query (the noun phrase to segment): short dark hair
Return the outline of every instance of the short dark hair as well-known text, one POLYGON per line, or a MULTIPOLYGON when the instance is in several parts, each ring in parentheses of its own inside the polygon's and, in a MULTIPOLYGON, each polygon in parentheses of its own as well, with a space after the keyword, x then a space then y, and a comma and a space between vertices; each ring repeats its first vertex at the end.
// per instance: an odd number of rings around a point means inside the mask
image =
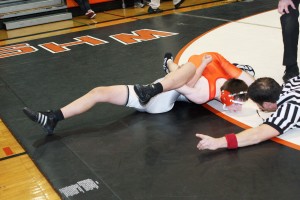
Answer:
POLYGON ((239 99, 243 101, 245 101, 249 98, 248 97, 247 93, 241 94, 239 94, 237 93, 243 92, 247 92, 248 88, 248 85, 242 80, 234 78, 230 79, 229 79, 222 85, 221 90, 221 91, 225 90, 229 92, 231 93, 229 94, 238 94, 233 97, 235 98, 233 99, 239 99))
POLYGON ((265 102, 267 102, 276 103, 279 98, 282 88, 274 79, 267 77, 262 77, 264 78, 260 78, 255 81, 249 86, 248 91, 249 98, 260 105, 261 105, 265 102))

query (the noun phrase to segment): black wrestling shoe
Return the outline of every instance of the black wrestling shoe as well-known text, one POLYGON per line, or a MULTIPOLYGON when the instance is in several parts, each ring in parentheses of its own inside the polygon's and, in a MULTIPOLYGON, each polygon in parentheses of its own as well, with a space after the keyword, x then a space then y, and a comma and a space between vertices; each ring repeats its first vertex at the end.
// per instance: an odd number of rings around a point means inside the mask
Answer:
POLYGON ((168 74, 170 72, 167 64, 167 62, 170 58, 173 62, 173 57, 172 53, 168 53, 170 52, 166 53, 165 54, 163 64, 163 70, 168 74))
POLYGON ((148 103, 151 98, 155 96, 155 95, 159 93, 157 89, 156 89, 154 84, 143 85, 137 84, 135 85, 134 86, 134 90, 137 95, 139 99, 140 103, 144 105, 148 103))
POLYGON ((151 87, 151 84, 147 85, 143 85, 137 84, 135 85, 134 86, 134 90, 138 97, 141 104, 146 104, 150 101, 149 100, 154 96, 150 95, 151 91, 152 90, 155 88, 151 87))
POLYGON ((232 64, 234 65, 238 68, 249 74, 254 77, 255 77, 255 72, 253 68, 249 65, 246 65, 235 63, 232 64))
POLYGON ((45 112, 36 112, 26 107, 24 107, 23 110, 24 113, 28 118, 37 123, 40 124, 47 133, 49 136, 49 134, 53 134, 54 128, 55 128, 57 124, 57 120, 54 114, 54 112, 50 110, 45 112))
POLYGON ((175 4, 174 8, 175 6, 175 9, 177 9, 181 6, 182 2, 183 4, 185 0, 181 0, 179 3, 175 4))
POLYGON ((299 71, 297 70, 291 70, 287 71, 286 69, 284 76, 282 78, 285 83, 290 79, 294 77, 299 75, 299 71))

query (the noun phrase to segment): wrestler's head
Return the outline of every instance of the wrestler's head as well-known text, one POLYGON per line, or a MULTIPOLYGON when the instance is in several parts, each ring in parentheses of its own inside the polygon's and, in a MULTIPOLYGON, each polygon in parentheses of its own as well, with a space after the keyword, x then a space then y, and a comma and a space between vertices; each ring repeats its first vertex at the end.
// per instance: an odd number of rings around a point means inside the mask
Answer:
POLYGON ((248 87, 246 83, 242 80, 233 78, 226 81, 221 88, 221 95, 220 99, 224 106, 223 108, 226 110, 235 111, 233 112, 240 111, 242 108, 242 106, 244 102, 248 99, 247 91, 248 87))

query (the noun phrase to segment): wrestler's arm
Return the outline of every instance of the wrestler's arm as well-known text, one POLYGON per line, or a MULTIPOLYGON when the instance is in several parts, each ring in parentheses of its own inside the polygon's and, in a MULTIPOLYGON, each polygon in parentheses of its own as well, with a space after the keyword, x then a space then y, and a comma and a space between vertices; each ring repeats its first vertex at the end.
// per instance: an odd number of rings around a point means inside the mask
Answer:
POLYGON ((245 72, 238 68, 223 57, 223 56, 219 54, 217 55, 220 63, 222 67, 226 72, 228 74, 232 77, 235 78, 243 80, 248 86, 253 83, 255 79, 249 74, 245 72))
MULTIPOLYGON (((237 134, 236 135, 238 146, 239 147, 243 147, 253 145, 270 139, 279 135, 279 132, 274 128, 269 125, 265 124, 263 124, 255 128, 251 128, 243 131, 237 134)), ((227 148, 227 141, 225 137, 215 138, 205 135, 197 133, 196 137, 200 138, 200 140, 197 146, 198 150, 215 150, 221 148, 227 148)))
POLYGON ((195 85, 202 75, 203 72, 206 67, 212 60, 212 56, 208 54, 207 54, 203 56, 202 61, 200 65, 197 69, 195 73, 195 74, 191 80, 187 83, 185 84, 189 87, 194 87, 195 85))
POLYGON ((249 87, 255 80, 254 77, 247 73, 243 71, 242 72, 237 78, 244 81, 249 87))
POLYGON ((203 95, 208 93, 207 92, 208 88, 202 87, 190 87, 186 85, 183 86, 175 90, 183 95, 192 102, 198 104, 202 104, 207 102, 208 100, 208 95, 203 95))

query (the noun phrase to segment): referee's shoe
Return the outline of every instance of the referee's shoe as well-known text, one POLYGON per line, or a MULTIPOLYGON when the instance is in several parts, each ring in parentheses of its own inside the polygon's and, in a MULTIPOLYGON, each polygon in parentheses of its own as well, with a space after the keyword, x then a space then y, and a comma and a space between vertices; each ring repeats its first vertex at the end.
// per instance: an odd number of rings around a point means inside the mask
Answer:
POLYGON ((283 80, 285 83, 290 79, 294 77, 299 75, 299 71, 298 66, 296 67, 286 67, 285 74, 284 72, 283 80))

